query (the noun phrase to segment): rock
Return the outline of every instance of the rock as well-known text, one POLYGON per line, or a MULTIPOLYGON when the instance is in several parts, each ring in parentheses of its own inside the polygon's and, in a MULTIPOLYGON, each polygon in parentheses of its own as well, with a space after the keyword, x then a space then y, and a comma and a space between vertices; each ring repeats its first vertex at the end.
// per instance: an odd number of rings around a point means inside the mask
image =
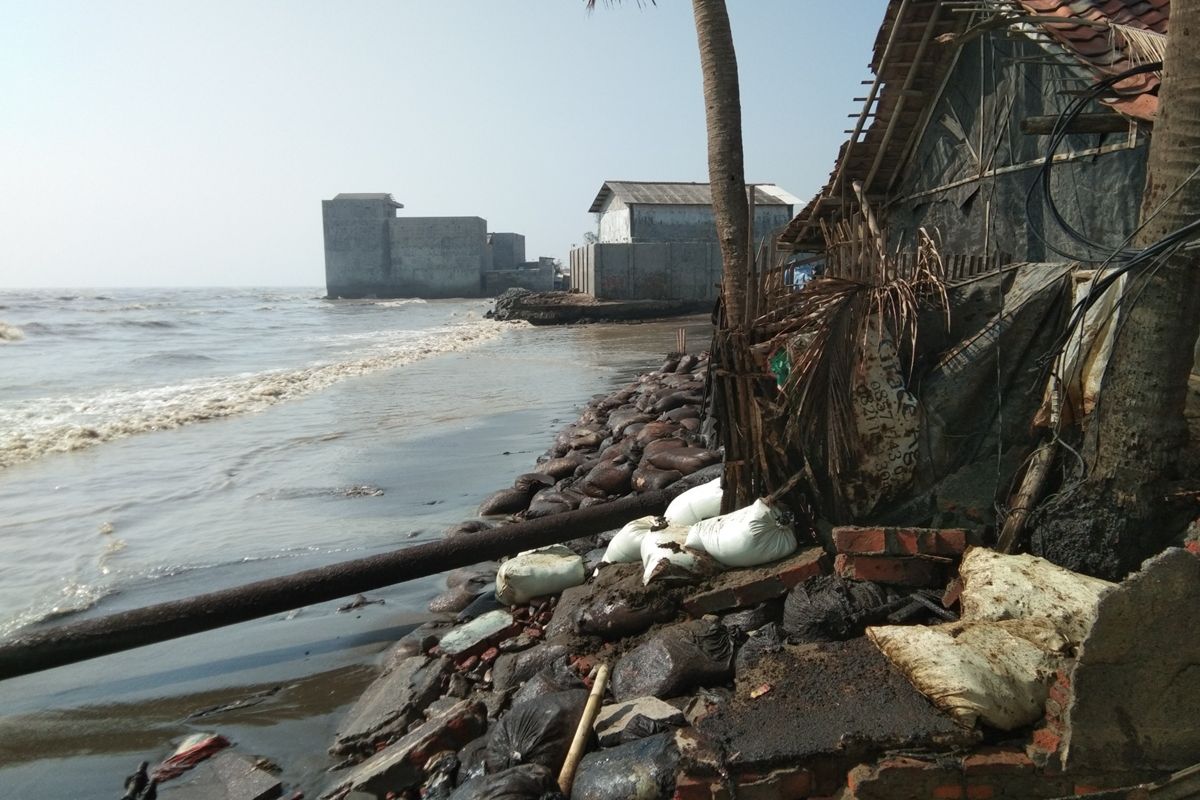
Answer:
POLYGON ((542 696, 570 690, 583 688, 584 684, 578 675, 568 662, 567 657, 561 657, 538 672, 528 680, 524 684, 511 698, 514 705, 520 704, 542 696))
POLYGON ((506 611, 496 610, 487 613, 465 624, 455 628, 443 637, 439 643, 440 650, 447 655, 459 657, 482 651, 494 640, 499 640, 515 628, 512 615, 506 611))
POLYGON ((656 798, 672 796, 679 753, 673 733, 662 733, 616 747, 589 753, 580 762, 571 793, 572 800, 652 800, 656 798))
POLYGON ((478 582, 485 585, 493 581, 500 564, 495 561, 486 561, 470 566, 452 570, 446 574, 446 584, 447 588, 453 588, 467 582, 478 582))
POLYGON ((612 691, 614 698, 620 701, 643 696, 671 697, 698 686, 722 685, 732 678, 734 649, 727 631, 713 618, 705 618, 663 629, 652 638, 624 655, 613 670, 612 691))
POLYGON ((460 624, 468 622, 493 611, 507 609, 496 597, 495 590, 495 584, 491 583, 483 587, 480 593, 473 602, 457 614, 455 622, 460 624))
POLYGON ((451 661, 447 658, 432 659, 425 656, 414 656, 403 661, 395 669, 381 676, 369 686, 347 713, 335 736, 335 743, 330 751, 336 754, 357 753, 365 756, 375 752, 375 743, 396 737, 414 721, 420 719, 425 708, 440 696, 444 680, 451 668, 451 661))
POLYGON ((483 733, 487 724, 485 710, 482 704, 469 701, 461 701, 443 714, 424 723, 398 741, 366 760, 324 794, 323 798, 342 798, 351 791, 360 790, 382 797, 387 791, 396 791, 420 785, 426 778, 425 767, 431 756, 446 750, 456 750, 483 733))
POLYGON ((428 606, 429 611, 435 613, 457 613, 469 606, 480 594, 483 587, 470 582, 465 582, 444 592, 431 600, 428 606))
POLYGON ((395 643, 383 658, 382 672, 386 673, 395 669, 408 658, 426 654, 432 647, 436 646, 441 637, 451 630, 451 624, 447 621, 433 621, 424 623, 408 633, 395 643))
POLYGON ((565 645, 549 642, 545 642, 531 649, 519 653, 503 654, 498 657, 493 667, 493 685, 496 690, 501 691, 509 689, 515 689, 557 660, 570 654, 570 650, 565 645))
POLYGON ((688 724, 683 711, 655 697, 642 697, 625 702, 602 706, 593 725, 601 747, 610 747, 632 741, 688 724))
POLYGON ((1195 762, 1200 751, 1200 727, 1193 723, 1200 718, 1200 639, 1195 632, 1195 616, 1200 607, 1200 559, 1182 549, 1172 548, 1145 562, 1141 570, 1101 596, 1092 627, 1084 639, 1070 679, 1071 695, 1065 716, 1066 730, 1063 736, 1063 767, 1071 770, 1180 769, 1195 762))
POLYGON ((191 770, 186 780, 178 784, 173 783, 167 798, 183 800, 274 800, 282 795, 282 784, 275 776, 258 766, 249 758, 229 751, 225 751, 198 765, 191 770))
POLYGON ((427 777, 420 789, 420 797, 424 800, 449 800, 455 786, 455 778, 459 770, 460 763, 456 753, 448 750, 436 754, 431 757, 424 767, 427 777))

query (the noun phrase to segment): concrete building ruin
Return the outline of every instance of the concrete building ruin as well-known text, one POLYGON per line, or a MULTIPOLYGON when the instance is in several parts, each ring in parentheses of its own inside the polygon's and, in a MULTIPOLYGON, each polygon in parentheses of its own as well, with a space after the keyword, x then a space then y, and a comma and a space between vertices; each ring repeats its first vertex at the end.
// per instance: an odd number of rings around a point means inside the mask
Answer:
MULTIPOLYGON (((722 265, 708 183, 604 181, 589 210, 597 215, 597 241, 571 250, 571 287, 601 299, 621 300, 644 299, 706 301, 716 299, 722 265)), ((754 231, 757 239, 770 238, 790 221, 800 200, 774 184, 755 185, 754 231)))
POLYGON ((515 286, 546 292, 554 286, 554 260, 525 261, 525 240, 522 234, 507 232, 488 233, 485 219, 474 216, 448 217, 401 217, 396 212, 405 207, 387 193, 343 193, 322 202, 327 292, 330 298, 397 297, 443 298, 491 296, 515 286))

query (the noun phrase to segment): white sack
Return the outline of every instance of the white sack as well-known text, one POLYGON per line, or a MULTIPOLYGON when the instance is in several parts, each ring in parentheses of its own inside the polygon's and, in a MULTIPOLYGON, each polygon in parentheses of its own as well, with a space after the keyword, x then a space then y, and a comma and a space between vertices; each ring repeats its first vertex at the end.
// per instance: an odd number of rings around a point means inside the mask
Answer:
POLYGON ((979 622, 962 621, 938 626, 889 626, 868 628, 867 635, 920 692, 966 727, 974 727, 977 718, 1000 730, 1015 730, 1042 718, 1050 684, 1069 644, 1046 619, 1015 620, 979 622))
POLYGON ((745 508, 711 519, 700 521, 690 527, 686 542, 688 547, 703 550, 726 567, 751 567, 778 560, 792 554, 797 548, 797 541, 790 527, 782 522, 778 512, 760 499, 745 508))
POLYGON ((545 548, 523 552, 501 564, 496 576, 496 596, 503 603, 511 606, 525 603, 536 597, 557 593, 585 582, 584 560, 565 546, 556 545, 545 548))
POLYGON ((685 547, 688 529, 682 526, 669 526, 663 530, 649 532, 643 537, 641 545, 641 557, 644 568, 643 573, 643 583, 647 585, 658 576, 674 566, 696 575, 716 574, 720 567, 704 554, 685 547))
POLYGON ((679 495, 668 505, 665 516, 669 523, 677 525, 690 525, 719 515, 722 496, 721 477, 692 488, 679 495))
POLYGON ((1091 628, 1100 596, 1116 584, 1073 572, 1031 555, 1004 555, 988 549, 979 547, 967 550, 959 570, 963 585, 961 599, 963 620, 975 621, 1040 618, 1048 620, 1073 645, 1079 645, 1091 628))
POLYGON ((602 560, 606 563, 631 563, 641 560, 641 545, 643 538, 661 519, 653 516, 646 516, 627 523, 614 537, 609 543, 602 560))

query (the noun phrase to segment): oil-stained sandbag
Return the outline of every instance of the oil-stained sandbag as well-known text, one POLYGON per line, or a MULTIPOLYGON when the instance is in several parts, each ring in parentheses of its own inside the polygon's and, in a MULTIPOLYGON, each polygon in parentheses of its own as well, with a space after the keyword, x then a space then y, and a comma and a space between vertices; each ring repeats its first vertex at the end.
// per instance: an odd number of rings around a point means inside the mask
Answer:
POLYGON ((666 421, 652 421, 646 423, 644 427, 636 434, 635 441, 644 448, 648 444, 656 440, 670 436, 678 430, 678 424, 666 421))
POLYGON ((518 489, 504 489, 489 495, 480 505, 478 512, 481 516, 486 516, 518 513, 525 510, 528 506, 530 501, 530 492, 518 489))
POLYGON ((871 582, 822 575, 813 577, 795 587, 788 595, 784 604, 782 627, 791 641, 805 643, 840 641, 861 636, 867 626, 882 623, 890 611, 888 591, 881 585, 871 582))
POLYGON ((553 796, 558 787, 552 770, 539 764, 523 764, 494 773, 473 778, 462 785, 451 795, 449 800, 539 800, 543 797, 553 796))
POLYGON ((525 603, 534 598, 560 592, 567 588, 581 584, 585 581, 584 560, 568 548, 560 545, 555 545, 546 548, 524 552, 501 564, 496 576, 496 597, 509 606, 525 603))
POLYGON ((700 392, 684 390, 673 393, 655 403, 652 407, 653 414, 661 414, 688 405, 697 405, 701 403, 703 398, 700 392))
POLYGON ((549 475, 556 480, 570 476, 584 459, 583 453, 574 452, 569 455, 551 459, 538 465, 538 472, 549 475))
POLYGON ((634 471, 631 478, 631 488, 636 493, 642 493, 662 490, 684 477, 681 472, 673 470, 661 470, 648 465, 642 464, 634 471))
POLYGON ((675 370, 676 373, 686 373, 692 371, 699 363, 699 357, 693 354, 686 354, 680 358, 675 370))
POLYGON ((658 453, 647 459, 654 467, 666 470, 677 470, 686 475, 717 462, 721 459, 715 452, 706 449, 697 447, 685 447, 658 453))
POLYGON ((669 526, 663 529, 649 532, 642 538, 641 555, 643 566, 643 582, 646 586, 653 581, 679 577, 701 577, 713 575, 721 571, 718 563, 702 551, 685 546, 689 529, 681 526, 669 526))
POLYGON ((538 764, 554 770, 560 768, 580 720, 589 693, 584 688, 547 695, 517 704, 501 717, 491 733, 486 758, 487 772, 494 773, 523 764, 538 764))
POLYGON ((1070 644, 1046 618, 977 622, 964 621, 934 626, 890 626, 867 628, 867 635, 922 694, 966 727, 973 727, 978 719, 1000 730, 1014 730, 1035 722, 1043 716, 1050 683, 1070 644))
POLYGON ((629 563, 641 560, 641 544, 645 535, 655 529, 662 529, 666 527, 666 522, 660 517, 646 516, 631 521, 622 527, 609 543, 604 556, 604 561, 608 563, 629 563))
POLYGON ((1079 645, 1091 629, 1100 595, 1115 585, 1106 581, 1079 574, 1032 555, 1006 555, 984 548, 971 548, 966 552, 958 573, 963 580, 962 617, 973 621, 1036 618, 1048 618, 1073 645, 1079 645))
POLYGON ((618 409, 610 414, 608 422, 609 429, 614 437, 624 436, 625 428, 632 424, 652 421, 653 417, 635 408, 618 409))
POLYGON ((760 565, 786 557, 796 550, 797 542, 791 527, 778 510, 760 499, 745 508, 721 516, 695 523, 690 529, 686 542, 688 546, 706 552, 722 564, 731 567, 747 567, 760 565))
POLYGON ((642 450, 643 458, 648 459, 660 453, 687 447, 688 443, 677 437, 670 437, 661 439, 648 443, 642 450))
POLYGON ((694 418, 698 418, 700 414, 699 409, 693 406, 684 406, 665 413, 663 416, 666 420, 674 422, 679 422, 685 419, 694 418))
POLYGON ((514 482, 513 488, 532 494, 545 488, 553 486, 555 482, 554 478, 546 474, 538 472, 533 472, 520 475, 514 482))
POLYGON ((671 524, 690 526, 696 523, 719 515, 722 496, 721 477, 695 487, 684 492, 670 502, 664 516, 671 524))
POLYGON ((674 697, 700 686, 722 685, 732 677, 734 650, 733 644, 726 629, 714 620, 701 619, 663 629, 647 641, 627 653, 614 666, 612 682, 613 697, 619 702, 645 696, 664 698, 674 697))
POLYGON ((618 495, 627 493, 630 489, 634 465, 619 455, 614 461, 599 463, 591 469, 579 484, 580 490, 591 497, 602 497, 610 495, 618 495))

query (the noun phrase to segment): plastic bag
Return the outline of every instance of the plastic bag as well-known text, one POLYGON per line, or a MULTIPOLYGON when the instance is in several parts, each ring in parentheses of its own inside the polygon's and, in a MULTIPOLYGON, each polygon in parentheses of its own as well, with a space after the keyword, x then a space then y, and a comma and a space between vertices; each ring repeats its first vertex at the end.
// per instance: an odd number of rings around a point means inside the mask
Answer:
POLYGON ((560 545, 524 552, 501 564, 496 576, 496 598, 508 605, 519 605, 537 597, 558 593, 567 588, 584 583, 586 577, 583 559, 568 548, 560 545))
POLYGON ((1032 723, 1043 717, 1049 682, 1059 667, 1069 643, 1047 619, 1022 619, 1016 620, 977 622, 964 621, 936 626, 891 626, 868 628, 867 635, 920 692, 966 727, 973 727, 977 719, 1002 730, 1014 730, 1032 723))
POLYGON ((711 519, 698 522, 691 526, 686 541, 688 547, 705 551, 722 564, 731 567, 750 567, 772 562, 790 555, 797 549, 797 541, 789 525, 785 524, 777 511, 760 499, 748 507, 711 519))
POLYGON ((614 666, 612 681, 612 694, 618 702, 649 696, 664 698, 675 697, 699 686, 724 685, 733 674, 734 645, 726 629, 714 620, 701 619, 663 629, 650 639, 627 653, 614 666))
POLYGON ((632 521, 623 526, 610 542, 602 560, 607 563, 631 563, 641 560, 641 545, 644 535, 657 527, 661 529, 666 526, 660 517, 646 516, 632 521))
POLYGON ((690 525, 719 515, 722 496, 721 478, 718 478, 684 492, 674 499, 668 506, 665 515, 668 522, 675 525, 690 525))
POLYGON ((829 641, 842 641, 862 635, 867 625, 884 622, 890 610, 887 589, 875 583, 842 578, 838 576, 816 576, 795 587, 788 595, 784 603, 782 628, 790 640, 806 643, 829 641))
POLYGON ((545 695, 516 705, 498 721, 491 734, 485 759, 488 773, 494 773, 523 764, 538 764, 553 770, 560 769, 582 716, 589 692, 585 688, 545 695))
POLYGON ((494 774, 474 778, 463 784, 450 796, 450 800, 528 800, 535 798, 562 796, 556 794, 558 789, 553 771, 539 764, 526 764, 503 770, 494 774))

